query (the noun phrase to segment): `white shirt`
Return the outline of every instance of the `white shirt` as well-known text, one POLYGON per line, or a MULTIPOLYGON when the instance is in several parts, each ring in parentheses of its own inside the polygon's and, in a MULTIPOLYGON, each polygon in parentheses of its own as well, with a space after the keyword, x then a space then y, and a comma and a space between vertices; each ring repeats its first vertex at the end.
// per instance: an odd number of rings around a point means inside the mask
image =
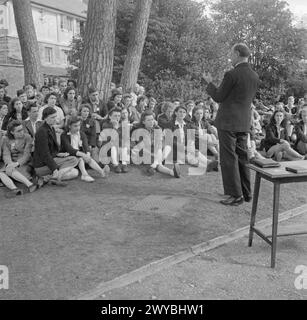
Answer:
POLYGON ((304 134, 307 135, 307 124, 304 124, 304 134))
POLYGON ((71 134, 71 145, 73 148, 74 149, 79 150, 79 149, 81 145, 81 140, 80 133, 76 133, 78 134, 71 134))
MULTIPOLYGON (((59 124, 63 121, 64 121, 65 117, 63 111, 60 107, 56 106, 53 108, 55 109, 57 114, 56 123, 59 124)), ((42 120, 42 118, 43 110, 49 106, 47 105, 44 106, 39 109, 38 116, 38 120, 42 120)))
POLYGON ((176 125, 178 125, 180 134, 180 138, 181 142, 183 142, 185 138, 184 126, 187 124, 183 121, 182 123, 179 123, 176 119, 175 124, 176 125))

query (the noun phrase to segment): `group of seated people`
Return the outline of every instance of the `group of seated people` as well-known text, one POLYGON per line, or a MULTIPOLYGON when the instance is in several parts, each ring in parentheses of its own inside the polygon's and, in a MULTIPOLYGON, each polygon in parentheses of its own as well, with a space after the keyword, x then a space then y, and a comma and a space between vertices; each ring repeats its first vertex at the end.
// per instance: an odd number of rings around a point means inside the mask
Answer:
POLYGON ((107 177, 111 167, 115 173, 127 173, 131 164, 142 165, 149 176, 159 172, 180 179, 180 164, 187 162, 194 167, 201 166, 207 171, 218 171, 218 142, 217 131, 213 124, 218 105, 211 100, 195 102, 191 100, 184 103, 178 99, 158 103, 154 97, 145 95, 144 88, 138 85, 127 93, 123 94, 122 89, 111 84, 109 101, 105 103, 100 99, 98 90, 88 87, 88 96, 82 99, 78 94, 75 81, 60 80, 59 86, 44 86, 38 91, 34 85, 25 85, 23 89, 17 91, 17 96, 12 99, 6 95, 7 86, 0 86, 0 182, 11 191, 6 194, 11 197, 23 194, 23 188, 16 187, 16 182, 24 184, 30 193, 47 184, 66 186, 66 180, 77 178, 81 172, 81 181, 93 182, 94 178, 88 173, 89 169, 95 170, 102 177, 107 177), (188 138, 190 129, 194 132, 194 137, 188 138), (212 155, 207 158, 207 150, 212 155))
POLYGON ((262 158, 272 158, 277 161, 288 160, 288 161, 297 160, 302 160, 306 158, 307 150, 307 93, 303 98, 298 99, 297 106, 295 103, 295 98, 289 95, 287 103, 279 102, 275 105, 265 106, 259 100, 255 100, 251 107, 252 111, 252 120, 250 137, 251 157, 262 158))
MULTIPOLYGON (((218 171, 219 149, 218 133, 213 123, 219 106, 209 97, 204 101, 189 100, 184 102, 179 99, 159 103, 150 93, 146 95, 145 89, 138 85, 124 94, 121 87, 111 84, 109 102, 103 103, 97 90, 89 87, 87 97, 81 97, 78 93, 76 81, 62 79, 55 85, 46 84, 39 90, 33 85, 29 84, 17 92, 17 96, 12 99, 6 95, 8 84, 0 84, 0 182, 10 190, 6 195, 10 197, 23 194, 23 189, 16 187, 16 181, 25 185, 30 193, 47 184, 65 186, 67 180, 75 179, 80 175, 82 181, 91 182, 95 180, 88 172, 89 168, 95 171, 103 178, 108 176, 111 168, 116 173, 127 173, 131 164, 142 166, 149 176, 158 172, 180 179, 180 165, 186 163, 194 167, 205 168, 204 172, 218 171)), ((295 107, 293 97, 289 97, 287 106, 279 103, 275 106, 266 107, 257 100, 251 107, 251 129, 248 142, 248 150, 250 161, 254 158, 273 158, 278 161, 305 159, 307 152, 307 94, 304 101, 299 100, 299 105, 295 107)))

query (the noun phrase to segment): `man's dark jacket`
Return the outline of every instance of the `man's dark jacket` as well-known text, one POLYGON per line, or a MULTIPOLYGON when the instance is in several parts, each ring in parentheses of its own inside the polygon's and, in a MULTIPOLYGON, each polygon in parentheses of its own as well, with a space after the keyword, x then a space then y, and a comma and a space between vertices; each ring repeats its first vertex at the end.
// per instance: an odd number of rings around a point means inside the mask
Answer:
POLYGON ((256 72, 253 71, 248 63, 240 63, 233 69, 225 73, 224 78, 219 88, 218 88, 213 84, 209 82, 207 89, 208 94, 220 105, 214 124, 219 130, 222 130, 236 132, 249 132, 251 125, 251 103, 255 96, 259 82, 259 78, 256 72))
POLYGON ((59 152, 59 146, 57 142, 56 134, 54 128, 51 128, 45 121, 41 126, 36 133, 35 138, 35 145, 33 159, 33 164, 34 168, 38 168, 46 166, 53 172, 54 170, 58 169, 58 166, 54 160, 54 159, 59 152))

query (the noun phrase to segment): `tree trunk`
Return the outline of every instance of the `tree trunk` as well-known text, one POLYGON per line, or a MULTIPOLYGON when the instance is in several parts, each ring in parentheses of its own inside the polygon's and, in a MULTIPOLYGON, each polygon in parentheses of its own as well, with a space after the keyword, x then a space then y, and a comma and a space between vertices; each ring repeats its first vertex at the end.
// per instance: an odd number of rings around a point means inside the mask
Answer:
POLYGON ((127 54, 124 66, 121 80, 121 84, 123 87, 124 92, 130 91, 134 87, 137 82, 144 44, 146 38, 152 0, 137 0, 134 18, 129 41, 127 54))
POLYGON ((24 72, 25 84, 34 84, 38 87, 42 85, 43 81, 43 77, 41 71, 41 63, 38 44, 33 20, 30 0, 13 0, 13 6, 16 26, 18 34, 21 50, 24 68, 24 72))
POLYGON ((84 49, 82 53, 79 74, 78 83, 81 95, 85 97, 88 93, 88 89, 92 87, 98 90, 103 101, 107 101, 110 88, 110 84, 112 80, 115 40, 116 19, 117 9, 117 0, 89 0, 86 27, 84 37, 84 49))

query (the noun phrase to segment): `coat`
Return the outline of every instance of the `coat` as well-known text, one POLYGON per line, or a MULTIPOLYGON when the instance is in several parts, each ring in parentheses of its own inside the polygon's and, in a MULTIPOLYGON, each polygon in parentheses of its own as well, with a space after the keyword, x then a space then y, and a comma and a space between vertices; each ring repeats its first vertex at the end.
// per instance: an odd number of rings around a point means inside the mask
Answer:
POLYGON ((35 136, 35 145, 33 159, 33 164, 34 168, 40 168, 46 166, 53 172, 55 170, 60 168, 56 163, 53 158, 55 158, 59 152, 60 148, 57 142, 56 134, 54 128, 49 126, 45 121, 38 130, 35 136))
POLYGON ((259 78, 256 72, 253 71, 248 63, 240 63, 233 69, 225 73, 224 78, 219 88, 210 82, 207 87, 207 92, 216 102, 220 104, 215 121, 214 125, 220 130, 235 132, 249 132, 250 128, 251 110, 251 104, 259 85, 259 78))
POLYGON ((66 153, 66 152, 69 153, 70 156, 76 156, 76 153, 79 151, 86 153, 90 152, 89 151, 88 147, 88 143, 87 138, 84 132, 80 131, 80 140, 81 144, 79 148, 80 149, 74 149, 71 144, 71 136, 69 132, 64 131, 61 135, 61 152, 66 153))
MULTIPOLYGON (((23 126, 27 133, 33 138, 34 138, 34 133, 32 125, 30 120, 28 119, 23 121, 23 126)), ((44 122, 39 120, 35 123, 36 129, 36 133, 40 127, 44 122)))
POLYGON ((287 129, 283 127, 282 128, 280 135, 280 138, 278 138, 278 134, 276 126, 272 124, 268 124, 265 130, 266 134, 265 133, 265 138, 263 139, 262 144, 266 151, 267 151, 273 146, 279 143, 281 139, 285 140, 289 142, 290 142, 288 134, 287 129))

